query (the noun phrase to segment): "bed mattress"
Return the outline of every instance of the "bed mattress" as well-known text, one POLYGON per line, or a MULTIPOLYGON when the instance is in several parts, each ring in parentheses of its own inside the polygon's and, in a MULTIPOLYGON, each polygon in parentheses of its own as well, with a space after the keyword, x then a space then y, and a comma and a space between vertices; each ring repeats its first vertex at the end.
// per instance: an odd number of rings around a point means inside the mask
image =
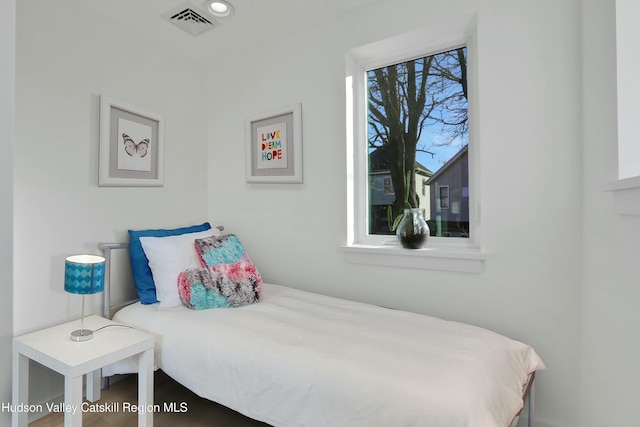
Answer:
MULTIPOLYGON (((113 319, 153 334, 156 338, 155 360, 158 367, 198 395, 225 405, 252 418, 277 426, 338 426, 507 427, 523 405, 522 392, 530 372, 544 368, 543 362, 530 346, 485 329, 422 315, 329 297, 271 284, 264 284, 262 302, 244 307, 194 311, 183 307, 160 311, 156 305, 133 304, 119 311, 113 319)), ((114 366, 105 369, 105 376, 125 369, 114 366)))

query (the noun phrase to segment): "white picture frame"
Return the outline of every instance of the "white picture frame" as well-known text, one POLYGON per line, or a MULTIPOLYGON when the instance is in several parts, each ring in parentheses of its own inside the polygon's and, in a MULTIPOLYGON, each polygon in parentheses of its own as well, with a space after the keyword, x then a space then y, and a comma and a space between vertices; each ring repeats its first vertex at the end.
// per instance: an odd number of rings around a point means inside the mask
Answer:
POLYGON ((302 104, 298 103, 251 116, 246 121, 246 181, 250 183, 303 183, 302 162, 302 130, 301 116, 302 104))
POLYGON ((119 102, 105 96, 100 96, 99 181, 99 186, 164 186, 164 120, 162 116, 148 111, 119 102))

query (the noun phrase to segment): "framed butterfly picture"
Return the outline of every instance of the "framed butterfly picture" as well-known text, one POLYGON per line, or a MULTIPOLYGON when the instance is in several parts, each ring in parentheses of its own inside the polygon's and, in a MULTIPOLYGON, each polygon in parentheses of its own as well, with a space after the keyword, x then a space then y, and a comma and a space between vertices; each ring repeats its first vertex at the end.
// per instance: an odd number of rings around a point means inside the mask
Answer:
POLYGON ((163 186, 163 154, 164 150, 163 129, 163 117, 157 114, 142 110, 113 100, 104 96, 100 96, 100 137, 99 186, 163 186))

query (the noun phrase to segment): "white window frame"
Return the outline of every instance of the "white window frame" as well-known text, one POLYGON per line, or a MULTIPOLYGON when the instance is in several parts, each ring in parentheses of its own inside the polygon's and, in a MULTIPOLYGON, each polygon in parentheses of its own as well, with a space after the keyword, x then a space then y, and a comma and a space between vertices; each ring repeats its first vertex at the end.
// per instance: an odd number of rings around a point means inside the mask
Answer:
POLYGON ((447 22, 437 28, 424 28, 354 49, 347 54, 346 61, 347 196, 347 232, 345 249, 347 262, 469 272, 482 272, 486 256, 481 249, 480 201, 480 185, 478 169, 479 145, 477 125, 474 121, 477 104, 477 63, 476 26, 474 21, 471 25, 458 22, 447 22), (457 48, 467 46, 467 64, 469 95, 469 133, 470 238, 429 237, 425 248, 414 250, 402 249, 394 235, 368 235, 368 186, 366 146, 367 104, 366 71, 419 58, 457 48))
POLYGON ((636 132, 636 103, 640 88, 636 77, 637 71, 640 67, 640 55, 636 52, 637 36, 640 32, 636 23, 635 18, 640 7, 636 0, 616 0, 616 10, 617 110, 618 129, 617 140, 617 155, 611 181, 604 184, 603 189, 612 192, 614 212, 626 215, 640 215, 640 150, 637 143, 636 132))

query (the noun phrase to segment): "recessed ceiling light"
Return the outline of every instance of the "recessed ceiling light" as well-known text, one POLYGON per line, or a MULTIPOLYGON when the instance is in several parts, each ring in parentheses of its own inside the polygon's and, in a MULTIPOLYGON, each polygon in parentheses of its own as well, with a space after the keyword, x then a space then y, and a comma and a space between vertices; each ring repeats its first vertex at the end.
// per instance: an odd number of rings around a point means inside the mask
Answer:
POLYGON ((232 6, 228 2, 221 0, 207 0, 205 3, 205 7, 208 12, 217 17, 226 17, 230 15, 233 11, 232 6))

